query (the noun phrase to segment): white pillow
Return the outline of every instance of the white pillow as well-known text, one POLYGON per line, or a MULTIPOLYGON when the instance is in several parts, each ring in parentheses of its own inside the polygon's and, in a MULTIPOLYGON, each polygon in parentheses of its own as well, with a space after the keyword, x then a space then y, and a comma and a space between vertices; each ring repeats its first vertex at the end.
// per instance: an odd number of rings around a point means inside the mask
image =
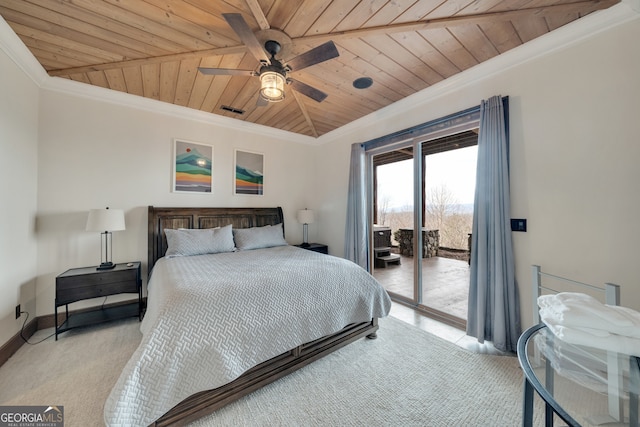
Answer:
POLYGON ((170 257, 220 253, 225 252, 231 252, 235 250, 231 224, 220 228, 210 229, 165 229, 165 233, 168 247, 165 256, 170 257))
POLYGON ((288 245, 284 238, 282 223, 280 223, 273 226, 269 225, 261 227, 256 227, 244 229, 233 229, 233 235, 236 247, 239 250, 246 250, 288 245))

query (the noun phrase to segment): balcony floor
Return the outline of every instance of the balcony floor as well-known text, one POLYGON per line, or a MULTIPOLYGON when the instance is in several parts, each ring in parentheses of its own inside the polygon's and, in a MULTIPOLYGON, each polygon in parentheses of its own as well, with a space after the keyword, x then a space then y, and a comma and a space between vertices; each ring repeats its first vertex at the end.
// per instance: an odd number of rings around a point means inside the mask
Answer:
MULTIPOLYGON (((467 304, 470 274, 468 262, 444 257, 422 258, 423 284, 423 294, 422 305, 438 310, 466 321, 467 317, 467 304)), ((412 257, 402 256, 400 265, 389 265, 385 268, 375 268, 373 274, 386 290, 411 299, 413 293, 414 262, 412 257)))

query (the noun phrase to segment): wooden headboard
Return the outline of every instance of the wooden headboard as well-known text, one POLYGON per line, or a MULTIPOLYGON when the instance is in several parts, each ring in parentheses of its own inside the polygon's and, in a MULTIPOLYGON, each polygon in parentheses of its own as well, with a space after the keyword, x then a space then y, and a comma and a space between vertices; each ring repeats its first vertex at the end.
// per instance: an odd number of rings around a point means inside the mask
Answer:
POLYGON ((166 253, 167 245, 164 230, 181 228, 200 229, 219 227, 231 224, 233 228, 248 228, 283 223, 283 232, 284 226, 282 207, 268 208, 216 208, 206 207, 202 208, 182 207, 159 207, 149 206, 148 211, 148 271, 150 272, 156 261, 166 253))

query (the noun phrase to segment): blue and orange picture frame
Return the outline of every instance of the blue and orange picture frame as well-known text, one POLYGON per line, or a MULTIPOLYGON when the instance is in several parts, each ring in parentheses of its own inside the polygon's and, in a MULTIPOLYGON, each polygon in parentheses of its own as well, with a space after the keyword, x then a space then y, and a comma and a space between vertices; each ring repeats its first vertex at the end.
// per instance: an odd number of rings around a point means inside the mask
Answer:
POLYGON ((173 169, 172 192, 211 194, 213 189, 213 146, 180 139, 174 139, 173 144, 173 169))

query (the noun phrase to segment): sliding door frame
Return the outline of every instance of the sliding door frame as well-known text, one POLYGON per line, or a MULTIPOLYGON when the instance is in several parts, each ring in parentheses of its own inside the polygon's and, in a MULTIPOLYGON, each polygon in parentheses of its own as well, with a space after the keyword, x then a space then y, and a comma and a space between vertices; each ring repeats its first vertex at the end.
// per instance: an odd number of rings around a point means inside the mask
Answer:
POLYGON ((419 306, 424 305, 422 300, 423 290, 422 272, 423 242, 423 236, 422 229, 424 225, 423 218, 423 184, 424 180, 423 169, 424 159, 422 153, 422 145, 420 139, 416 138, 413 141, 413 183, 414 207, 413 244, 414 280, 414 302, 419 306))
MULTIPOLYGON (((422 297, 422 256, 423 246, 422 242, 423 214, 423 197, 424 186, 423 177, 424 173, 423 166, 424 162, 422 144, 427 141, 467 131, 478 127, 479 121, 480 105, 454 114, 372 140, 364 143, 367 165, 367 201, 368 223, 373 225, 374 217, 374 170, 373 159, 375 155, 404 148, 412 147, 413 153, 413 226, 414 230, 413 249, 414 274, 413 281, 413 297, 409 298, 395 293, 390 293, 393 300, 413 308, 429 316, 459 327, 465 327, 457 318, 439 310, 431 308, 423 304, 422 297)), ((370 247, 369 259, 374 260, 374 247, 371 233, 370 238, 370 247)), ((373 262, 369 263, 370 273, 373 274, 373 262)))

